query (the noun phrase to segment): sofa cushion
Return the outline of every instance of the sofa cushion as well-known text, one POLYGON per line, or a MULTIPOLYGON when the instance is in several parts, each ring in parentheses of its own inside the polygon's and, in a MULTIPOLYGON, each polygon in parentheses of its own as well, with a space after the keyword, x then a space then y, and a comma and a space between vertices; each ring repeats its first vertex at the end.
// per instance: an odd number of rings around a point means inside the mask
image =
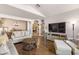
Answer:
POLYGON ((12 56, 13 55, 18 55, 18 53, 14 45, 12 40, 9 40, 7 43, 7 45, 12 56))
POLYGON ((77 45, 74 43, 70 41, 66 40, 66 41, 71 47, 76 48, 77 48, 77 45))
POLYGON ((31 34, 30 36, 28 31, 16 31, 12 33, 14 34, 11 36, 11 37, 13 41, 13 43, 21 42, 23 39, 31 37, 31 34), (19 32, 21 33, 18 33, 19 32))
POLYGON ((79 55, 79 49, 78 49, 76 44, 72 42, 67 40, 66 42, 73 48, 73 54, 78 55, 79 55))
POLYGON ((21 37, 22 35, 21 31, 17 31, 13 32, 14 37, 21 37))
POLYGON ((9 50, 6 44, 2 44, 0 47, 0 55, 10 54, 9 50))
POLYGON ((21 31, 21 36, 25 36, 25 31, 21 31))
POLYGON ((27 31, 25 31, 25 36, 29 36, 29 32, 27 31))

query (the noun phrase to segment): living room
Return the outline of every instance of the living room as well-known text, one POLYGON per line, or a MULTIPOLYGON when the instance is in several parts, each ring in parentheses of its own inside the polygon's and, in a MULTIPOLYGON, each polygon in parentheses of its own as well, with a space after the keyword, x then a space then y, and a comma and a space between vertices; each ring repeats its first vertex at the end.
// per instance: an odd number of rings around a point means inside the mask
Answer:
POLYGON ((78 55, 79 53, 79 29, 78 27, 79 23, 78 25, 79 19, 78 21, 79 17, 78 17, 79 15, 79 5, 73 5, 75 4, 68 5, 70 4, 63 4, 65 5, 61 4, 27 4, 29 5, 25 4, 25 5, 20 4, 16 5, 17 4, 12 5, 2 4, 0 6, 1 7, 0 14, 1 12, 0 17, 0 43, 1 45, 0 50, 0 54, 3 55, 78 55), (11 11, 8 11, 9 9, 11 11), (8 10, 6 10, 7 8, 8 10))

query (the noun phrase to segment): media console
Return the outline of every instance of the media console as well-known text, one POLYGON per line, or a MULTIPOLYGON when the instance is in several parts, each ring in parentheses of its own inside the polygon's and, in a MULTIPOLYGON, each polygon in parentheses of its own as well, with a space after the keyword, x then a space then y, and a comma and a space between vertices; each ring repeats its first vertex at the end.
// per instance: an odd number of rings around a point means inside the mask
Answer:
POLYGON ((67 37, 66 33, 57 33, 53 32, 49 32, 45 34, 47 34, 47 39, 50 40, 58 39, 61 40, 66 40, 67 38, 67 37))

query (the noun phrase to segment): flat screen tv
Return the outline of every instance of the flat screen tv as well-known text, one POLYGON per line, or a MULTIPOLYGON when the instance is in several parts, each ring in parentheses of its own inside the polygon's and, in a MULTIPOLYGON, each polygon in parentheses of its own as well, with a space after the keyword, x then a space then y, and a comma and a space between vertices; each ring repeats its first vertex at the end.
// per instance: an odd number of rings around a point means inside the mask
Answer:
POLYGON ((62 23, 53 23, 49 24, 49 32, 54 32, 61 33, 65 33, 65 28, 66 30, 65 25, 66 27, 65 22, 60 22, 62 23))

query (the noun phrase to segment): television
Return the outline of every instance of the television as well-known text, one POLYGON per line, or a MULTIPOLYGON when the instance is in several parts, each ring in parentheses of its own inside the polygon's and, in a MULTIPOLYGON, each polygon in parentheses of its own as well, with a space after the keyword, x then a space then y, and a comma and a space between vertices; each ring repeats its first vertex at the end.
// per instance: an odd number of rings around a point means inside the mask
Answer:
POLYGON ((54 32, 61 33, 65 33, 65 28, 66 30, 65 25, 66 27, 65 22, 60 22, 62 23, 53 23, 49 24, 49 32, 54 32))

